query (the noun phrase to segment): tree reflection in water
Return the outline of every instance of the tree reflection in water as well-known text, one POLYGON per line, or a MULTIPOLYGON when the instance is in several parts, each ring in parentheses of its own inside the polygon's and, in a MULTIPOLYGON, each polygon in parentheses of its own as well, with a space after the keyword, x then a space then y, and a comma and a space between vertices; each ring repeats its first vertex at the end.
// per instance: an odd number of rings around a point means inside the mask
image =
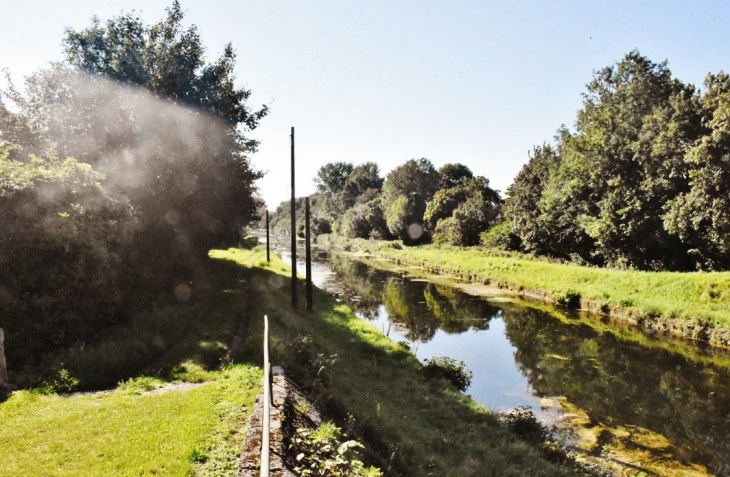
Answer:
POLYGON ((598 331, 586 325, 558 319, 545 311, 522 304, 506 303, 495 304, 465 294, 453 287, 409 279, 400 272, 384 271, 341 255, 329 257, 335 275, 329 283, 336 283, 343 300, 364 319, 375 320, 385 313, 389 323, 406 330, 406 338, 414 344, 430 342, 439 330, 448 334, 460 334, 470 330, 488 330, 490 321, 496 318, 504 321, 505 337, 514 348, 514 363, 538 397, 565 396, 569 403, 585 411, 593 422, 609 427, 634 426, 647 429, 668 438, 673 447, 665 450, 683 463, 700 463, 719 475, 730 475, 730 358, 724 351, 711 350, 717 364, 689 359, 699 352, 696 347, 689 354, 644 346, 639 342, 621 339, 618 334, 598 331))

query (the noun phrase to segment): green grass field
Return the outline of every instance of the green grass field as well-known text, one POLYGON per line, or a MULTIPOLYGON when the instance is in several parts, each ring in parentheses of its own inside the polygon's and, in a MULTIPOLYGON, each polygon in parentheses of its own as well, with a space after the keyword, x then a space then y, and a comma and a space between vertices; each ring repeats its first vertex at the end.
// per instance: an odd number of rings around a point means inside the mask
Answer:
POLYGON ((214 260, 207 282, 195 285, 191 300, 137 316, 127 325, 109 331, 104 339, 96 343, 51 354, 39 365, 13 373, 14 382, 33 389, 15 393, 0 406, 0 476, 139 476, 148 475, 216 477, 238 475, 237 459, 241 452, 248 420, 260 387, 262 372, 259 366, 223 363, 243 319, 249 284, 242 279, 240 267, 214 260), (61 396, 50 393, 47 383, 60 368, 82 390, 114 389, 102 394, 61 396), (155 394, 142 392, 164 386, 170 382, 193 383, 198 387, 155 394))
POLYGON ((56 476, 149 476, 153 475, 188 476, 196 469, 198 475, 234 476, 238 474, 236 458, 240 453, 247 419, 259 390, 261 370, 247 366, 235 366, 216 373, 214 380, 189 390, 173 390, 158 394, 136 394, 128 389, 95 395, 66 397, 55 395, 43 395, 30 391, 18 392, 0 406, 0 475, 21 477, 56 476))

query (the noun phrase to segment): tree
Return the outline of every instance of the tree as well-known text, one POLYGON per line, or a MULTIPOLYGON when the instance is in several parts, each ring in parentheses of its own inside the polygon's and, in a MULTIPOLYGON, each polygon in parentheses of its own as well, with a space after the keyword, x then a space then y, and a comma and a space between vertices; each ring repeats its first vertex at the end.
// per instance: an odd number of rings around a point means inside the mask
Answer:
POLYGON ((584 105, 578 114, 575 133, 561 127, 554 147, 545 145, 534 150, 532 157, 508 191, 509 196, 504 215, 511 225, 511 232, 520 237, 525 251, 600 265, 646 269, 692 269, 695 262, 688 253, 688 245, 666 225, 663 216, 673 199, 688 190, 688 169, 684 157, 703 134, 698 95, 693 87, 673 78, 665 63, 656 64, 634 50, 616 64, 595 72, 584 96, 584 105))
POLYGON ((139 16, 128 12, 107 21, 103 27, 98 17, 93 17, 91 26, 81 31, 67 29, 64 40, 66 58, 69 64, 82 71, 103 76, 122 83, 140 86, 175 103, 201 109, 222 119, 244 151, 253 152, 258 142, 246 138, 242 133, 256 128, 259 122, 268 112, 266 105, 257 111, 252 111, 246 104, 251 92, 245 89, 236 87, 233 73, 236 55, 230 43, 225 46, 223 54, 213 63, 206 64, 204 56, 205 51, 195 25, 185 30, 182 25, 184 15, 179 2, 175 0, 165 19, 151 26, 145 25, 139 16))
POLYGON ((499 216, 502 202, 498 192, 489 187, 489 180, 481 176, 477 176, 460 181, 455 187, 439 190, 427 207, 424 216, 424 220, 429 230, 437 232, 433 240, 449 242, 454 245, 475 245, 479 243, 480 233, 491 227, 499 216))
POLYGON ((326 164, 319 169, 314 180, 318 193, 321 197, 320 205, 318 213, 326 220, 331 224, 348 209, 348 205, 343 202, 343 192, 354 167, 351 163, 339 162, 335 162, 326 164))
POLYGON ((558 256, 559 250, 552 249, 555 234, 554 223, 545 221, 541 211, 543 195, 552 175, 556 174, 560 164, 560 157, 555 149, 547 143, 533 148, 529 156, 528 163, 523 167, 507 190, 508 197, 505 202, 504 210, 505 220, 509 222, 512 233, 519 237, 521 246, 526 251, 538 254, 548 254, 558 256))
POLYGON ((584 108, 579 112, 575 140, 568 143, 575 158, 573 165, 584 170, 581 175, 586 179, 571 186, 575 198, 588 197, 592 204, 576 219, 581 228, 596 241, 596 253, 600 261, 617 266, 632 266, 644 269, 687 268, 686 252, 678 241, 664 230, 662 218, 664 205, 686 187, 686 175, 682 159, 685 152, 683 142, 665 140, 675 127, 688 132, 692 142, 698 123, 693 124, 693 117, 681 118, 683 112, 674 110, 672 102, 680 98, 692 99, 695 89, 673 78, 665 62, 657 65, 634 50, 617 64, 597 72, 585 95, 584 108))
POLYGON ((439 189, 443 190, 452 188, 457 186, 464 181, 473 177, 472 171, 466 166, 459 163, 453 164, 449 163, 444 165, 438 170, 439 176, 439 189))
POLYGON ((9 158, 10 146, 0 143, 0 284, 0 328, 6 329, 8 340, 8 361, 12 368, 34 361, 46 350, 90 339, 99 328, 119 322, 122 318, 123 303, 120 291, 123 262, 120 253, 129 243, 136 220, 134 211, 126 201, 112 198, 102 184, 103 176, 87 165, 70 158, 62 160, 52 154, 45 157, 30 156, 24 163, 9 158))
POLYGON ((695 143, 685 156, 686 164, 689 169, 689 190, 684 191, 666 205, 667 212, 664 222, 668 231, 676 235, 690 247, 689 253, 697 260, 698 268, 707 269, 730 269, 730 124, 727 120, 730 116, 730 78, 723 71, 716 75, 709 74, 705 81, 706 92, 702 98, 699 108, 702 124, 707 127, 701 139, 695 143))
POLYGON ((408 243, 416 243, 426 240, 427 236, 424 232, 423 216, 427 205, 438 189, 439 183, 439 174, 428 159, 422 158, 420 159, 412 159, 388 173, 383 189, 383 209, 385 210, 387 223, 390 232, 408 243))
POLYGON ((174 298, 173 290, 178 284, 202 281, 209 248, 237 243, 242 226, 255 219, 260 202, 254 182, 263 175, 252 168, 247 155, 255 151, 257 142, 245 136, 267 112, 266 106, 255 112, 248 108, 249 91, 235 87, 233 72, 235 55, 229 44, 220 58, 209 65, 203 59, 204 50, 194 26, 184 31, 180 6, 175 2, 164 20, 150 27, 129 13, 109 20, 104 26, 95 18, 90 28, 77 32, 68 29, 65 40, 67 61, 30 75, 22 92, 13 85, 0 93, 0 143, 12 144, 14 149, 3 152, 4 168, 34 177, 37 170, 70 169, 89 172, 82 184, 56 179, 48 184, 11 192, 0 203, 4 238, 15 247, 0 247, 0 263, 15 263, 13 257, 59 255, 42 263, 58 265, 54 280, 14 281, 11 293, 19 297, 44 296, 43 306, 31 312, 14 307, 11 315, 3 310, 0 319, 23 324, 8 331, 8 339, 18 339, 20 331, 51 320, 59 322, 58 336, 72 336, 70 330, 86 330, 75 338, 81 341, 97 333, 107 324, 129 318, 133 312, 174 298), (55 229, 35 230, 31 224, 23 225, 31 217, 17 215, 18 208, 31 211, 48 224, 59 224, 55 229), (96 292, 98 274, 92 266, 109 275, 104 292, 96 292), (65 291, 85 288, 95 291, 92 304, 80 295, 65 291), (84 246, 83 237, 93 242, 84 246))

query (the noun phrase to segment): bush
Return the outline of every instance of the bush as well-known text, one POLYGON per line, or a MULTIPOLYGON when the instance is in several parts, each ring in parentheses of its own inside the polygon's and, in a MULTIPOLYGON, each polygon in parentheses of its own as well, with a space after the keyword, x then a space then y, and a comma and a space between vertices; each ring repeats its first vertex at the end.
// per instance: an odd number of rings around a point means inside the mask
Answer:
POLYGON ((473 374, 470 370, 466 369, 463 360, 457 360, 447 357, 433 357, 424 361, 425 370, 428 374, 442 377, 446 379, 461 391, 464 391, 471 385, 473 374))
POLYGON ((480 240, 482 245, 489 248, 494 248, 504 250, 520 250, 521 238, 512 232, 511 225, 508 221, 503 221, 480 234, 480 240))

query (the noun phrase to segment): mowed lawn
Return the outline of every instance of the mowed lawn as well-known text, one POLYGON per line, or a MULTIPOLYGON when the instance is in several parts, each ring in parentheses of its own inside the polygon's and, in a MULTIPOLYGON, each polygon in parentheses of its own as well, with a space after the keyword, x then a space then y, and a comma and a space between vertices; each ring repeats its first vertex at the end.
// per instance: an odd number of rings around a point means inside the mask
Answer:
POLYGON ((16 393, 0 407, 0 476, 141 476, 153 475, 188 476, 196 469, 199 475, 237 475, 235 447, 239 449, 260 383, 261 372, 258 368, 240 365, 221 370, 217 379, 190 389, 151 393, 136 393, 123 390, 101 394, 72 396, 46 395, 25 391, 16 393), (221 457, 218 447, 231 447, 234 453, 221 457), (215 473, 201 469, 206 462, 217 468, 215 473))

